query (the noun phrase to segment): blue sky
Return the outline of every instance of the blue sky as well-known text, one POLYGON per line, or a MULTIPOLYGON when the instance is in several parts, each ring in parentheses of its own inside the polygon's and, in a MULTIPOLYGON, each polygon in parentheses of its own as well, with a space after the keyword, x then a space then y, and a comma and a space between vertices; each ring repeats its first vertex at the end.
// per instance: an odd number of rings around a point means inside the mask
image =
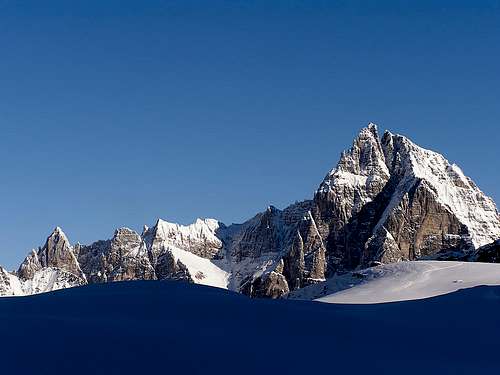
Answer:
POLYGON ((13 269, 31 248, 41 245, 54 226, 61 225, 72 241, 88 242, 111 237, 116 227, 125 226, 140 230, 143 224, 153 224, 157 217, 188 224, 197 217, 215 217, 227 223, 240 222, 271 204, 281 208, 296 200, 310 198, 327 171, 335 164, 342 149, 349 147, 358 130, 371 120, 381 128, 408 135, 418 144, 439 151, 462 167, 484 191, 500 202, 498 169, 500 136, 500 2, 472 2, 289 1, 0 1, 0 172, 0 264, 13 269))

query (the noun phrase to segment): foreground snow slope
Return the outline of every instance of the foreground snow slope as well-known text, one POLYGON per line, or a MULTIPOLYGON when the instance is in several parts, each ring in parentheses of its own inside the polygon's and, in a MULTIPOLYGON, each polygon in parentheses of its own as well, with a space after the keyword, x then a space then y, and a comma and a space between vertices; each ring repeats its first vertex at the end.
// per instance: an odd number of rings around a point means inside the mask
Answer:
POLYGON ((496 374, 500 365, 497 340, 500 335, 500 287, 479 287, 424 300, 370 305, 327 304, 304 301, 250 299, 224 290, 179 282, 142 281, 138 282, 121 282, 73 288, 29 297, 0 299, 0 366, 2 374, 107 374, 299 374, 430 374, 496 374))
POLYGON ((322 302, 335 303, 366 304, 421 299, 446 294, 462 289, 483 285, 500 285, 500 264, 441 261, 412 261, 383 265, 334 277, 322 283, 298 291, 289 296, 294 299, 315 299, 322 302))

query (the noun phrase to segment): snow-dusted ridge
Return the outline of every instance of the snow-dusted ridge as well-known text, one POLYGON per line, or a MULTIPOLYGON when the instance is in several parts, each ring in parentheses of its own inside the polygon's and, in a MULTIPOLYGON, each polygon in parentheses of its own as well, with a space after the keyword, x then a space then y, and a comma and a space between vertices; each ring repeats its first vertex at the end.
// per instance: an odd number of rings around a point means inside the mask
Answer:
POLYGON ((477 248, 500 238, 500 222, 497 208, 493 200, 485 195, 470 178, 466 177, 458 165, 451 163, 442 155, 433 151, 418 146, 406 137, 401 135, 394 135, 386 130, 384 138, 389 139, 387 147, 393 148, 395 143, 400 144, 401 154, 406 158, 401 161, 405 176, 400 186, 404 189, 403 185, 408 184, 408 180, 419 178, 429 184, 437 200, 451 211, 469 230, 473 245, 477 248))
POLYGON ((77 286, 83 285, 87 282, 73 274, 57 268, 48 267, 35 272, 32 278, 28 280, 22 280, 14 274, 8 272, 0 267, 0 296, 20 296, 36 294, 48 292, 77 286))
POLYGON ((222 245, 220 240, 216 234, 217 230, 220 228, 221 224, 218 220, 209 218, 207 219, 202 219, 198 218, 193 224, 187 225, 181 225, 176 223, 172 223, 161 219, 157 221, 158 230, 162 232, 162 235, 166 238, 173 244, 183 245, 187 242, 193 242, 204 241, 218 246, 222 245))

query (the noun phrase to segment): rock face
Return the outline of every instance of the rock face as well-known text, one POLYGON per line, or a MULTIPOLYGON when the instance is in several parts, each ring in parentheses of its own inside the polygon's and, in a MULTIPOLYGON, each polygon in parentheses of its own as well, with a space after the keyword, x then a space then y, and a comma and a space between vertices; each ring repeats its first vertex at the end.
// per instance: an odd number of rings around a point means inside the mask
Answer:
POLYGON ((78 261, 89 282, 94 283, 113 281, 139 280, 152 280, 156 279, 155 272, 150 262, 145 243, 139 234, 132 230, 127 228, 120 228, 115 232, 114 237, 110 240, 97 242, 88 246, 80 246, 78 253, 78 261))
POLYGON ((500 238, 500 219, 495 204, 455 165, 450 163, 441 155, 417 146, 405 137, 387 132, 380 138, 376 126, 370 123, 355 139, 351 148, 341 154, 340 160, 322 181, 312 200, 295 203, 282 210, 271 206, 244 223, 227 226, 213 219, 198 219, 195 223, 185 226, 160 220, 151 228, 145 227, 141 235, 127 228, 118 229, 112 238, 87 245, 72 246, 60 228, 56 228, 43 247, 29 254, 14 275, 3 270, 0 274, 0 295, 34 293, 82 284, 129 280, 176 279, 231 289, 251 296, 277 298, 289 292, 322 281, 329 277, 376 264, 419 259, 463 259, 497 262, 498 242, 487 246, 500 238))
POLYGON ((37 271, 41 270, 42 266, 40 261, 38 257, 38 253, 33 249, 25 259, 19 268, 17 274, 21 279, 26 280, 32 279, 37 271))
POLYGON ((472 254, 463 260, 480 262, 491 263, 500 263, 500 239, 490 244, 483 246, 478 249, 472 254))
POLYGON ((218 257, 223 245, 221 241, 217 236, 217 232, 222 224, 216 220, 212 219, 197 219, 195 223, 187 226, 171 223, 159 219, 152 230, 146 229, 143 235, 146 238, 150 238, 150 243, 154 257, 159 257, 162 253, 161 248, 168 245, 184 249, 198 256, 210 259, 218 257))
POLYGON ((390 173, 385 161, 384 154, 375 125, 370 124, 367 128, 363 129, 355 140, 351 149, 342 153, 339 163, 325 178, 315 195, 313 214, 322 237, 326 243, 328 257, 327 261, 329 274, 355 268, 359 265, 361 258, 361 250, 372 233, 371 224, 380 213, 385 194, 384 189, 390 179, 390 173))
POLYGON ((33 278, 34 274, 39 270, 50 267, 63 270, 75 275, 85 280, 85 276, 82 271, 72 246, 61 228, 57 227, 48 238, 44 246, 37 251, 39 252, 32 251, 23 262, 18 270, 18 274, 21 279, 26 280, 33 278))
POLYGON ((499 217, 494 202, 483 194, 471 180, 465 176, 458 166, 451 164, 440 154, 420 148, 404 137, 386 132, 382 140, 386 161, 390 169, 395 190, 376 227, 385 227, 392 235, 400 251, 403 258, 414 259, 421 256, 433 254, 440 250, 456 249, 471 250, 498 239, 500 231, 499 217))
POLYGON ((222 242, 217 236, 217 232, 222 224, 213 219, 198 219, 194 224, 186 226, 170 223, 159 219, 153 228, 146 228, 143 233, 143 237, 148 251, 151 264, 155 271, 157 279, 181 279, 192 281, 192 276, 180 258, 173 254, 179 255, 177 250, 188 252, 198 257, 211 260, 219 257, 223 246, 222 242))

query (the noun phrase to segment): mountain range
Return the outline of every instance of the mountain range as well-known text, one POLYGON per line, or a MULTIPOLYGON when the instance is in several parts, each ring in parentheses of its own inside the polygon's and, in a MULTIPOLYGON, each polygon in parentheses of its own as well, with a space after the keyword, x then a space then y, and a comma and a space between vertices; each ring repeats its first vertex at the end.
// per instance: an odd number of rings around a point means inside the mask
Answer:
POLYGON ((111 239, 101 240, 88 245, 71 244, 61 228, 56 228, 43 246, 30 252, 16 271, 9 272, 0 266, 0 295, 7 296, 33 294, 81 285, 130 280, 182 280, 231 290, 255 297, 279 298, 299 289, 323 282, 329 278, 376 265, 422 259, 500 262, 500 217, 495 205, 458 166, 449 162, 440 154, 420 147, 407 138, 387 131, 380 138, 376 125, 371 123, 360 131, 349 150, 343 152, 337 164, 321 182, 312 199, 295 203, 282 210, 271 206, 242 224, 226 225, 215 219, 199 219, 193 224, 184 226, 159 219, 152 228, 145 226, 141 234, 127 228, 117 229, 111 239))

